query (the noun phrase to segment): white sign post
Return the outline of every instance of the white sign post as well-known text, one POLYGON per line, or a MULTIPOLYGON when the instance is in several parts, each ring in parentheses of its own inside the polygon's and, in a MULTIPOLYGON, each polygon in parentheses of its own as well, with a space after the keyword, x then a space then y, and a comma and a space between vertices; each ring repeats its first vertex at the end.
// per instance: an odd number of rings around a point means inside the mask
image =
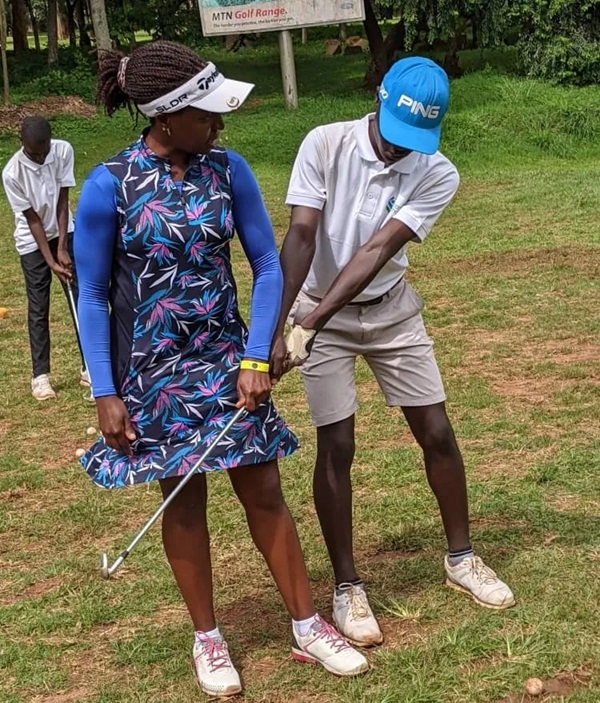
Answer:
POLYGON ((282 76, 286 106, 292 110, 298 107, 298 97, 291 29, 312 26, 346 23, 365 20, 364 0, 198 0, 204 36, 274 31, 280 31, 279 42, 282 76))

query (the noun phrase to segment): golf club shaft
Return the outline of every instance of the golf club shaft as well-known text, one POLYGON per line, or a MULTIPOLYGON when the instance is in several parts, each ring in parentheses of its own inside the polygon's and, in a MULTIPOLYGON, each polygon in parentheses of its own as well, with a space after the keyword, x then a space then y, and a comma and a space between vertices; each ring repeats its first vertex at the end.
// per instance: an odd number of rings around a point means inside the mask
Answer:
POLYGON ((125 559, 137 545, 145 535, 194 475, 235 423, 244 416, 247 411, 243 408, 236 412, 233 417, 221 431, 186 475, 140 531, 125 550, 121 554, 112 566, 108 570, 109 575, 112 575, 121 565, 125 559))
POLYGON ((78 338, 80 337, 80 331, 77 310, 72 288, 70 281, 66 282, 68 298, 71 309, 72 315, 74 320, 76 331, 78 338))

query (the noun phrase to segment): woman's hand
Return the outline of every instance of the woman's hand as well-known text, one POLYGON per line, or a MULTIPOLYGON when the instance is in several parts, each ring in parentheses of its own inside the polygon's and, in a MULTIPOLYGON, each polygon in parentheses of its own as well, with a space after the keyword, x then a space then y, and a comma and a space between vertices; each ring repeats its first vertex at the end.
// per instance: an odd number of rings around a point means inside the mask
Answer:
POLYGON ((244 369, 239 372, 237 388, 239 398, 236 408, 244 408, 250 412, 255 411, 258 405, 268 398, 272 389, 272 383, 268 372, 249 370, 244 369))
POLYGON ((136 439, 136 434, 131 424, 128 412, 122 400, 115 395, 96 398, 96 404, 100 430, 104 438, 107 445, 130 456, 133 454, 130 443, 136 439))

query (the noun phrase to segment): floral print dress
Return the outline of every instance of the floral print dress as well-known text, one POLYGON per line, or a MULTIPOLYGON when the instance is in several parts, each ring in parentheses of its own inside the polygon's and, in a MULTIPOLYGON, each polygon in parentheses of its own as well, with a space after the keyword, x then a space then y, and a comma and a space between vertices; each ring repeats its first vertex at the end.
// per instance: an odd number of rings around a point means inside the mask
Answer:
MULTIPOLYGON (((83 465, 95 484, 109 488, 185 475, 235 412, 237 376, 249 333, 238 309, 237 291, 231 265, 230 244, 236 228, 231 204, 236 195, 231 175, 231 158, 238 155, 219 149, 193 159, 182 183, 173 182, 169 162, 152 153, 142 137, 137 143, 95 170, 87 180, 79 205, 75 240, 81 290, 79 309, 84 350, 96 393, 108 366, 116 393, 125 401, 137 439, 132 443, 133 457, 112 449, 100 438, 81 459, 83 465), (103 295, 101 267, 110 266, 108 289, 103 295), (111 316, 103 328, 108 296, 111 316), (107 237, 111 238, 113 251, 107 251, 107 237)), ((266 462, 292 453, 299 444, 269 399, 233 427, 201 469, 207 472, 266 462)))

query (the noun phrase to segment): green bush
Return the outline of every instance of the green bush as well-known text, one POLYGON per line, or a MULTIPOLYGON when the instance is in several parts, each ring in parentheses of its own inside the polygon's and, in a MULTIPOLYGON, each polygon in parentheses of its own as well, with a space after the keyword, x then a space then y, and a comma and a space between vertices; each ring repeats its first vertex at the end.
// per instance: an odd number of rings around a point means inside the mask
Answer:
POLYGON ((9 71, 11 90, 11 97, 14 102, 19 103, 55 95, 74 95, 79 96, 93 103, 95 91, 95 81, 93 60, 92 56, 77 49, 61 48, 59 52, 59 63, 49 69, 47 62, 47 51, 31 51, 16 57, 10 55, 9 64, 9 71))
POLYGON ((585 2, 578 0, 532 0, 525 5, 525 18, 524 30, 520 43, 520 52, 525 72, 528 77, 546 79, 558 83, 581 86, 600 83, 600 0, 589 0, 585 2))

